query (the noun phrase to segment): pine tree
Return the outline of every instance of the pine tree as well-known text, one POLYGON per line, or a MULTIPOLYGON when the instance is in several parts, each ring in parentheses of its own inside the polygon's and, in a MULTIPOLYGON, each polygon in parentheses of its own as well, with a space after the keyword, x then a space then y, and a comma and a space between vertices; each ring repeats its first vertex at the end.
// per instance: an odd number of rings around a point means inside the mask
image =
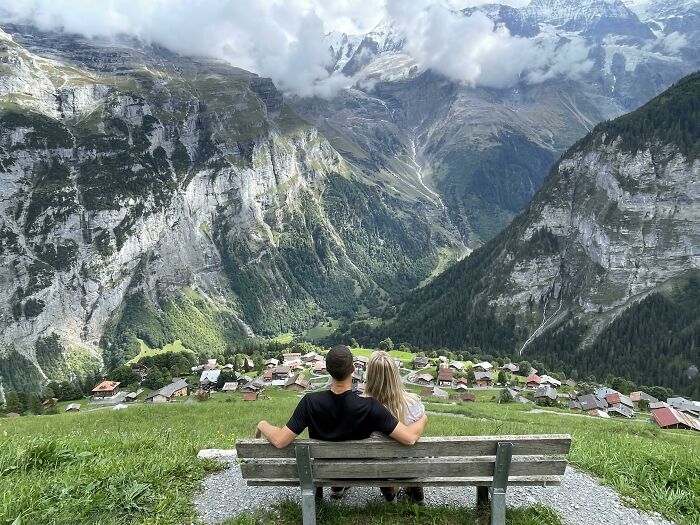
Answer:
POLYGON ((19 393, 13 390, 9 392, 6 396, 6 408, 7 413, 15 413, 22 414, 25 410, 20 398, 19 393))

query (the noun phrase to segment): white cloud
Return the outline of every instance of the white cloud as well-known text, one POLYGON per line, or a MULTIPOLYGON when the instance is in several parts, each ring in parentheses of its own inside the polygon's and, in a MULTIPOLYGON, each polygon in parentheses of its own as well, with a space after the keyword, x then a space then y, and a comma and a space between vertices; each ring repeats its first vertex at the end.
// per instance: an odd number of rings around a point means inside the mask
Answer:
MULTIPOLYGON (((211 56, 225 59, 234 65, 272 78, 280 88, 303 96, 314 95, 327 97, 359 80, 329 71, 330 56, 322 35, 334 29, 353 34, 366 33, 382 20, 389 18, 406 38, 405 50, 423 70, 430 68, 465 84, 507 88, 520 81, 539 82, 556 75, 576 75, 590 67, 585 44, 575 41, 559 46, 547 40, 529 39, 513 36, 504 27, 494 28, 492 21, 479 12, 468 18, 455 9, 486 3, 483 0, 345 0, 179 0, 0 0, 0 20, 29 20, 42 29, 60 29, 92 36, 110 36, 126 34, 159 44, 181 54, 211 56)), ((680 39, 668 39, 667 47, 681 46, 680 39)), ((528 0, 508 0, 509 5, 523 6, 528 0)))

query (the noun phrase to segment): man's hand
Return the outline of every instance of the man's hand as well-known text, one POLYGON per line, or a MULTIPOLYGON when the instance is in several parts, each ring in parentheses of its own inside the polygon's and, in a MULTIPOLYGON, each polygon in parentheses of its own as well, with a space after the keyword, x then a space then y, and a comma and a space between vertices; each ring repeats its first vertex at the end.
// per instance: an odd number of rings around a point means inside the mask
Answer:
POLYGON ((289 445, 297 436, 297 435, 286 426, 280 428, 270 424, 265 421, 260 421, 256 427, 256 438, 263 436, 272 444, 277 448, 283 448, 289 445))

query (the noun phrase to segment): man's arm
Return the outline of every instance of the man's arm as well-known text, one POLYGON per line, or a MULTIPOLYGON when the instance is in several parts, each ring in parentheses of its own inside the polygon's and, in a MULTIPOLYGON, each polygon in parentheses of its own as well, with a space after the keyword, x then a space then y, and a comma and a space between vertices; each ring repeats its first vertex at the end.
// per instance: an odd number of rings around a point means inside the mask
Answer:
POLYGON ((298 435, 288 428, 286 425, 282 428, 272 425, 266 421, 262 420, 256 427, 255 437, 259 438, 263 436, 274 446, 277 448, 283 448, 289 445, 298 435))
POLYGON ((427 415, 424 413, 420 419, 410 425, 406 425, 400 422, 398 424, 394 430, 389 436, 391 438, 405 445, 409 446, 414 445, 421 436, 427 423, 427 415))

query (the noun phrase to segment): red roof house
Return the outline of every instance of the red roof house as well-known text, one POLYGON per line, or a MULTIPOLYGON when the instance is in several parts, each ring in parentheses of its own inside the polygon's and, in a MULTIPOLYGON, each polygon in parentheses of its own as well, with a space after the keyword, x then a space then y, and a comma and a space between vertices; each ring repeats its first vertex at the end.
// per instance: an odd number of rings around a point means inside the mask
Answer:
POLYGON ((539 376, 535 374, 530 374, 527 378, 526 383, 527 387, 532 388, 536 388, 540 386, 541 381, 539 376))

